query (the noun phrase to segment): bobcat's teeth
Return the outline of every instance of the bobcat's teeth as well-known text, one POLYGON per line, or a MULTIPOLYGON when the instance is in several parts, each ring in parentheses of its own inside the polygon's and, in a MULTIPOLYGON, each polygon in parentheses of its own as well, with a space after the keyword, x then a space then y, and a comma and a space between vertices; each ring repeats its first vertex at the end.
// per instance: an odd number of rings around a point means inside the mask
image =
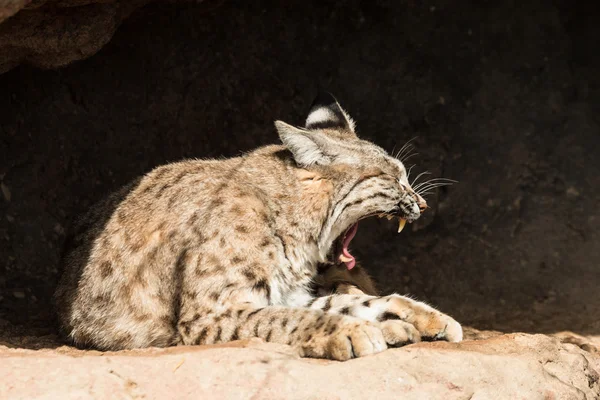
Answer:
POLYGON ((398 233, 399 233, 403 230, 406 223, 407 222, 406 219, 404 219, 400 218, 399 221, 398 233))
POLYGON ((392 220, 393 218, 394 217, 390 215, 386 215, 386 216, 388 220, 392 220))
POLYGON ((352 261, 352 258, 348 257, 343 254, 341 254, 339 258, 340 260, 340 261, 344 262, 348 262, 352 261))

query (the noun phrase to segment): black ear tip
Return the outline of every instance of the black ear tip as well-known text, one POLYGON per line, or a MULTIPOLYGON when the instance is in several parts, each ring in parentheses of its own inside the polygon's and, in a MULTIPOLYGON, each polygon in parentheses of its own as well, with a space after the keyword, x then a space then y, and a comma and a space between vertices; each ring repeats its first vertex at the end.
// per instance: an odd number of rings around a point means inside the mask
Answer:
POLYGON ((330 107, 337 104, 335 97, 329 92, 322 90, 320 90, 316 96, 310 108, 311 111, 317 108, 326 107, 330 107))

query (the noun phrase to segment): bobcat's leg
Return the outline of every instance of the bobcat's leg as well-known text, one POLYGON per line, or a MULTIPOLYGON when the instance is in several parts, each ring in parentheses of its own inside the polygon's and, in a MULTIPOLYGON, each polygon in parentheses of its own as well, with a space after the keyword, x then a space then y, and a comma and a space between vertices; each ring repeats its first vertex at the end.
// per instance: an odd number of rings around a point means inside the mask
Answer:
MULTIPOLYGON (((269 306, 258 308, 254 305, 248 303, 235 305, 222 312, 204 316, 196 315, 189 320, 182 320, 178 325, 182 343, 186 345, 219 343, 248 338, 257 337, 269 342, 287 344, 297 348, 302 356, 343 360, 373 354, 385 350, 388 346, 397 346, 402 338, 386 335, 378 322, 373 322, 347 315, 329 313, 316 309, 269 306)), ((404 321, 389 321, 390 326, 397 325, 395 330, 402 330, 404 321)))
POLYGON ((452 318, 425 304, 400 295, 394 295, 379 297, 364 295, 334 294, 327 296, 315 298, 307 305, 311 308, 324 311, 328 313, 343 315, 348 315, 369 321, 380 323, 386 340, 401 341, 399 337, 391 338, 397 335, 403 336, 406 342, 413 342, 421 340, 446 340, 452 342, 458 342, 462 340, 462 326, 452 318), (404 321, 403 331, 398 331, 398 324, 390 324, 391 321, 404 321))
POLYGON ((317 308, 332 313, 346 314, 373 321, 383 322, 389 320, 399 319, 406 322, 412 326, 406 326, 407 332, 413 339, 407 342, 418 341, 421 336, 424 340, 443 339, 450 341, 462 341, 462 328, 455 320, 427 305, 399 295, 395 295, 378 298, 378 293, 372 280, 363 268, 357 264, 351 272, 342 265, 325 264, 320 266, 318 275, 315 280, 317 296, 323 296, 316 299, 310 304, 311 308, 317 308))

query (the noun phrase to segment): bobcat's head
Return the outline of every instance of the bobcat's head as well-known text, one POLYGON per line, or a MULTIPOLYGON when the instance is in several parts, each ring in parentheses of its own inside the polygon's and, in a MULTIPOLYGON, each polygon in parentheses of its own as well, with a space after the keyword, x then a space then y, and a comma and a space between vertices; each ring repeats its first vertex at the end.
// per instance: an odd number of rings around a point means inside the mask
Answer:
POLYGON ((313 104, 303 128, 295 127, 278 120, 275 124, 282 142, 291 152, 297 164, 303 169, 316 173, 332 182, 332 189, 329 199, 328 211, 319 234, 318 243, 321 254, 332 254, 335 262, 344 262, 349 270, 355 266, 355 260, 348 250, 348 246, 356 233, 359 220, 376 215, 399 219, 399 233, 406 223, 412 223, 427 209, 427 203, 421 194, 435 186, 450 183, 444 180, 433 180, 411 187, 406 168, 400 160, 373 143, 359 138, 355 132, 355 123, 330 94, 320 94, 313 104))

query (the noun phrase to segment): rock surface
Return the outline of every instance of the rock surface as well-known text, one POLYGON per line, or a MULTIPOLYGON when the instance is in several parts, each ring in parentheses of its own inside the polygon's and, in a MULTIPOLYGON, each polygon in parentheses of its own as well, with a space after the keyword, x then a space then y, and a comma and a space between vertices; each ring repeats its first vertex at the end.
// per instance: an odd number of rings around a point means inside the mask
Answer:
POLYGON ((289 347, 264 343, 259 340, 233 342, 227 345, 157 349, 102 353, 61 347, 54 350, 31 350, 0 348, 0 373, 8 384, 0 386, 0 398, 20 399, 47 398, 92 398, 267 399, 362 399, 366 398, 439 399, 545 399, 582 399, 591 400, 600 398, 600 385, 599 381, 600 359, 574 345, 561 343, 556 339, 543 335, 511 334, 456 344, 441 342, 418 344, 343 363, 299 358, 289 347))

